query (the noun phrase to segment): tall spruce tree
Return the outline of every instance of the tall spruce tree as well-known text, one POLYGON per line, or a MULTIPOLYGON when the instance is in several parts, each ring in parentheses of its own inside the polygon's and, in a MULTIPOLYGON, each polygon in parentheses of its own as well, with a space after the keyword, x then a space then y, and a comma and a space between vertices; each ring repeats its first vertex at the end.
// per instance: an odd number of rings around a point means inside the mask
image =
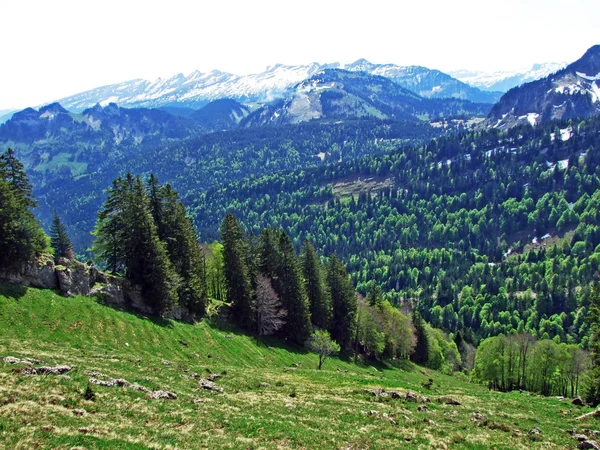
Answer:
POLYGON ((420 313, 416 309, 413 313, 413 320, 412 320, 415 331, 416 339, 416 344, 414 352, 411 356, 411 360, 419 364, 423 364, 427 363, 429 356, 429 346, 427 334, 424 321, 420 313))
POLYGON ((126 238, 126 224, 127 216, 126 193, 127 185, 122 177, 119 177, 112 182, 112 187, 107 190, 107 198, 102 208, 99 212, 94 232, 96 238, 92 245, 92 250, 98 259, 104 262, 109 270, 114 274, 118 273, 124 270, 126 261, 125 249, 122 244, 126 238))
POLYGON ((333 317, 331 329, 331 335, 344 351, 350 350, 352 339, 354 335, 357 306, 357 301, 356 296, 352 282, 348 276, 345 266, 339 260, 334 254, 329 259, 327 266, 327 273, 326 278, 332 301, 333 313, 333 317))
POLYGON ((226 297, 231 304, 232 315, 235 321, 242 327, 248 330, 254 329, 255 315, 255 302, 252 295, 252 287, 247 264, 248 258, 247 251, 248 251, 241 227, 233 214, 229 213, 225 217, 221 227, 221 239, 223 246, 223 255, 225 282, 227 294, 226 297))
POLYGON ((50 235, 51 243, 54 250, 54 255, 57 257, 61 257, 69 259, 73 259, 74 257, 73 245, 68 235, 66 228, 60 219, 58 212, 54 211, 50 235))
POLYGON ((277 277, 275 282, 276 290, 283 305, 287 312, 286 324, 283 328, 284 335, 299 344, 304 344, 311 332, 310 311, 308 300, 302 278, 299 262, 292 243, 287 234, 282 230, 279 237, 280 261, 276 268, 277 277))
POLYGON ((179 279, 168 256, 164 243, 159 239, 157 228, 151 213, 149 199, 140 177, 134 177, 128 173, 125 178, 117 178, 108 193, 108 198, 99 214, 95 233, 97 238, 93 247, 99 256, 114 271, 124 271, 125 276, 141 286, 143 299, 154 312, 162 315, 173 307, 177 300, 176 294, 179 279))
POLYGON ((153 218, 151 214, 149 200, 140 176, 134 178, 128 173, 126 180, 128 187, 127 210, 126 233, 123 245, 126 250, 126 268, 128 277, 142 286, 142 295, 149 306, 157 313, 162 315, 173 307, 177 299, 176 294, 177 290, 178 278, 170 261, 164 243, 159 239, 157 229, 153 218))
POLYGON ((169 258, 181 280, 178 292, 179 303, 188 308, 196 317, 204 314, 207 303, 207 296, 205 266, 204 256, 199 246, 195 230, 190 218, 186 214, 185 208, 179 200, 177 192, 168 184, 164 187, 159 185, 156 177, 151 174, 147 186, 151 213, 156 224, 159 239, 165 243, 169 258))
POLYGON ((596 282, 592 288, 592 292, 589 298, 589 307, 588 314, 586 319, 590 327, 591 334, 590 347, 593 365, 591 370, 588 391, 586 395, 587 400, 591 405, 596 406, 600 404, 600 282, 596 282))
POLYGON ((311 319, 312 323, 317 327, 324 330, 330 330, 333 311, 332 313, 331 299, 323 278, 323 274, 320 261, 316 251, 313 245, 308 241, 304 241, 301 251, 301 264, 305 285, 310 307, 311 319))
POLYGON ((14 153, 10 148, 0 156, 0 267, 17 269, 22 265, 42 253, 48 247, 48 239, 30 209, 36 205, 28 179, 23 167, 14 153))

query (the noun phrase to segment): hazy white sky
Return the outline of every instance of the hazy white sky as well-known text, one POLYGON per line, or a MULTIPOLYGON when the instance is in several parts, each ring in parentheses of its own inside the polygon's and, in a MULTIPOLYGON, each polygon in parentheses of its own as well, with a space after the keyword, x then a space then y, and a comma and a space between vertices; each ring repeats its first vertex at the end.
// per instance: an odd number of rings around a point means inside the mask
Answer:
POLYGON ((370 0, 356 1, 318 0, 288 1, 255 0, 169 1, 2 0, 0 4, 2 68, 0 72, 0 109, 17 108, 39 104, 95 87, 135 78, 167 77, 180 72, 221 70, 239 74, 259 72, 276 63, 301 64, 312 62, 349 62, 363 57, 373 62, 423 66, 444 70, 465 68, 489 71, 529 67, 536 62, 574 61, 591 46, 600 42, 600 29, 597 25, 598 0, 505 0, 492 2, 484 0, 370 0))

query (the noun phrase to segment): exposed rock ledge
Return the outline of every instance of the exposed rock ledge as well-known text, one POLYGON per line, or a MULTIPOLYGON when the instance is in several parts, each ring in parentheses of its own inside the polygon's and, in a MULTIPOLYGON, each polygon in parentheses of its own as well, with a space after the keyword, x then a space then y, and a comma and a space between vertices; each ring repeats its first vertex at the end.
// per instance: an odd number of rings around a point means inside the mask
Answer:
MULTIPOLYGON (((49 255, 43 255, 34 262, 26 264, 19 270, 0 270, 0 280, 31 287, 55 290, 66 296, 78 295, 99 297, 106 305, 118 307, 129 307, 146 314, 153 314, 152 310, 144 304, 140 287, 133 284, 125 279, 101 272, 92 265, 64 258, 54 258, 49 255)), ((176 307, 167 317, 186 321, 191 318, 186 308, 176 307)))

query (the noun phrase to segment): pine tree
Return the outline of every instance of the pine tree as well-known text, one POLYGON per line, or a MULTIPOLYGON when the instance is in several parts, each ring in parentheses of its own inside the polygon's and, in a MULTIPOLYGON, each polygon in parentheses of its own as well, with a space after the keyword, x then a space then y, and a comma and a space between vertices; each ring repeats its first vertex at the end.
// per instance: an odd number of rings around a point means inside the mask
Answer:
POLYGON ((163 314, 172 308, 177 300, 176 293, 179 279, 169 259, 165 245, 159 238, 155 222, 150 212, 149 199, 140 177, 134 177, 128 173, 125 178, 117 178, 108 193, 108 198, 99 214, 95 233, 97 238, 93 247, 99 257, 104 260, 113 272, 124 271, 125 276, 141 286, 143 299, 156 314, 163 314))
POLYGON ((586 396, 587 402, 593 406, 600 405, 600 283, 596 282, 593 287, 589 300, 589 307, 588 314, 586 319, 590 327, 591 334, 590 347, 593 365, 591 371, 588 391, 586 396))
POLYGON ((415 352, 411 355, 411 360, 419 364, 423 364, 427 363, 429 355, 429 345, 424 321, 421 315, 418 311, 413 311, 413 325, 415 330, 416 340, 415 352))
POLYGON ((223 246, 223 254, 225 283, 227 292, 226 297, 231 304, 232 315, 235 321, 242 327, 248 330, 254 329, 255 313, 255 304, 251 290, 251 282, 247 265, 247 247, 243 235, 242 230, 234 215, 230 213, 225 216, 221 229, 221 239, 223 246))
POLYGON ((373 283, 371 286, 371 288, 367 298, 367 300, 370 306, 375 306, 379 307, 382 304, 383 300, 381 292, 381 290, 377 284, 373 283))
POLYGON ((29 182, 22 163, 17 158, 12 148, 8 148, 7 151, 0 155, 0 170, 4 179, 8 182, 17 199, 23 207, 34 207, 38 205, 34 198, 32 192, 32 188, 29 182))
POLYGON ((51 239, 51 244, 54 250, 55 257, 61 257, 69 259, 74 259, 73 245, 67 233, 66 228, 59 218, 58 213, 54 211, 50 237, 51 239))
POLYGON ((302 279, 302 275, 297 257, 291 241, 285 232, 281 230, 279 240, 279 248, 281 257, 280 262, 276 269, 277 276, 275 285, 275 289, 279 296, 285 309, 287 310, 287 321, 283 331, 284 335, 298 344, 304 344, 311 332, 310 311, 308 300, 302 279))
POLYGON ((343 350, 349 350, 354 335, 357 306, 357 301, 356 296, 352 282, 349 278, 345 267, 339 260, 334 254, 328 261, 326 279, 331 295, 333 311, 333 319, 331 329, 331 337, 336 340, 343 350))
POLYGON ((125 250, 122 244, 126 238, 125 234, 127 215, 126 206, 125 202, 127 185, 124 179, 120 177, 112 181, 112 187, 107 190, 107 198, 102 208, 99 212, 94 232, 93 233, 96 238, 92 246, 92 250, 98 259, 104 262, 109 270, 114 274, 124 271, 126 260, 125 250))
POLYGON ((0 267, 18 269, 23 264, 29 261, 45 251, 48 245, 48 239, 38 222, 29 208, 34 207, 36 203, 32 195, 32 191, 22 165, 15 156, 12 149, 8 149, 4 154, 0 155, 0 267))
POLYGON ((170 261, 164 243, 160 241, 155 223, 150 211, 149 200, 140 177, 138 175, 134 181, 129 173, 126 181, 131 187, 127 207, 128 215, 126 223, 127 232, 123 245, 126 251, 126 271, 128 277, 142 286, 142 296, 149 306, 158 314, 162 315, 171 309, 176 302, 176 297, 178 278, 170 261))
POLYGON ((179 303, 188 308, 196 317, 204 314, 207 303, 207 294, 204 256, 199 246, 195 230, 190 218, 186 214, 185 208, 179 200, 177 192, 168 184, 163 187, 159 185, 156 177, 152 174, 149 179, 147 186, 151 213, 157 226, 157 232, 160 240, 165 243, 169 258, 181 280, 178 291, 179 303))
POLYGON ((317 327, 324 330, 330 329, 332 316, 332 311, 331 298, 324 282, 320 261, 314 247, 309 241, 305 241, 301 250, 301 265, 305 283, 305 287, 310 305, 311 321, 317 327))

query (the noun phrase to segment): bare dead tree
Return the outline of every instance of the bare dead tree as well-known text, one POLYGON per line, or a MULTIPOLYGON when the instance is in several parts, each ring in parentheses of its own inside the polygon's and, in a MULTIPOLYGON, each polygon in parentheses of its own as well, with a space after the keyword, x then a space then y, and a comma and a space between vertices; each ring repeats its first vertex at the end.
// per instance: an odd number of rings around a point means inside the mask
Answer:
POLYGON ((285 318, 288 312, 283 308, 278 296, 272 287, 271 280, 262 274, 259 274, 257 282, 256 295, 257 329, 260 336, 270 335, 281 328, 286 323, 285 318))

